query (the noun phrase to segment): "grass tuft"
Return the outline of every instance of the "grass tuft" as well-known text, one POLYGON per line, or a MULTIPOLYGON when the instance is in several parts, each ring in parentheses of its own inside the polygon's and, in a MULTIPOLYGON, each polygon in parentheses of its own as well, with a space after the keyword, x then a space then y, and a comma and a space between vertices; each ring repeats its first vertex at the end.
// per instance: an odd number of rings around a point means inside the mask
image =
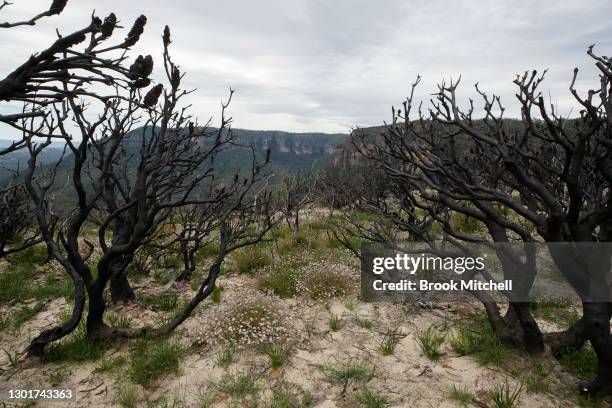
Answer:
POLYGON ((258 399, 260 389, 254 379, 254 376, 248 372, 242 372, 235 374, 225 374, 219 381, 215 383, 215 389, 219 392, 238 400, 243 400, 250 396, 254 400, 258 399))
POLYGON ((128 361, 126 355, 116 355, 114 356, 110 356, 103 359, 100 362, 96 367, 94 371, 99 372, 105 372, 112 371, 116 369, 125 365, 128 361))
POLYGON ((179 303, 179 298, 177 294, 172 292, 167 292, 159 294, 143 296, 141 300, 144 305, 148 308, 154 311, 159 312, 167 312, 172 311, 176 309, 179 303))
POLYGON ((532 302, 528 305, 533 316, 550 322, 565 326, 570 326, 576 322, 580 317, 580 316, 574 305, 569 300, 552 300, 532 302))
POLYGON ((366 388, 364 388, 357 393, 355 397, 356 402, 358 403, 360 407, 369 408, 383 408, 390 407, 392 403, 388 397, 382 394, 376 393, 366 388))
POLYGON ((221 299, 221 295, 224 288, 220 285, 216 285, 211 292, 209 297, 212 302, 217 304, 220 303, 221 299))
POLYGON ((356 318, 355 317, 354 321, 357 326, 367 330, 372 330, 376 328, 376 322, 372 321, 373 320, 356 318))
POLYGON ((399 343, 402 337, 401 333, 394 331, 388 331, 384 336, 379 347, 379 350, 383 356, 388 356, 393 355, 396 347, 399 343))
POLYGON ((461 321, 450 341, 450 345, 453 350, 460 355, 472 355, 480 365, 491 365, 500 366, 504 364, 510 355, 510 350, 503 346, 499 338, 484 315, 473 319, 461 321))
POLYGON ((473 394, 466 389, 462 388, 459 388, 455 385, 453 385, 449 393, 449 399, 455 402, 463 407, 468 407, 475 399, 473 394))
POLYGON ((296 386, 294 384, 290 384, 283 380, 277 382, 272 386, 270 400, 265 403, 262 407, 269 408, 308 408, 314 406, 314 399, 309 392, 300 393, 296 386))
POLYGON ((430 360, 434 361, 438 361, 442 355, 440 348, 444 341, 444 336, 436 334, 433 327, 429 327, 426 331, 417 333, 417 342, 423 352, 430 360))
POLYGON ((179 373, 179 361, 187 354, 187 348, 175 342, 169 341, 150 341, 146 339, 136 341, 135 348, 130 357, 129 377, 132 382, 148 387, 155 381, 171 373, 179 373))
POLYGON ((114 327, 126 327, 128 328, 132 326, 132 320, 127 316, 112 312, 107 312, 104 316, 107 323, 114 327))
POLYGON ((86 317, 83 317, 82 321, 75 331, 61 340, 48 345, 45 352, 44 357, 44 362, 59 362, 78 361, 97 360, 103 355, 104 349, 104 343, 98 339, 87 337, 85 326, 86 317))
POLYGON ((523 389, 523 385, 522 383, 513 388, 512 389, 508 382, 504 382, 503 384, 497 383, 494 387, 492 391, 491 398, 491 408, 513 408, 517 406, 519 402, 521 393, 523 389))
POLYGON ((272 260, 268 250, 263 246, 253 245, 241 249, 235 252, 233 259, 239 272, 246 274, 250 274, 271 264, 272 260))
POLYGON ((557 358, 561 365, 571 374, 583 381, 589 381, 596 376, 598 363, 597 356, 590 343, 586 343, 580 350, 565 350, 560 353, 557 358))
POLYGON ((227 347, 220 352, 216 357, 215 361, 217 365, 223 368, 226 368, 230 366, 235 360, 234 361, 235 353, 235 348, 232 346, 228 347, 227 347))
POLYGON ((23 305, 19 306, 16 310, 9 312, 0 316, 0 330, 8 329, 12 331, 18 330, 22 325, 33 317, 40 312, 45 309, 45 304, 40 302, 31 307, 27 305, 23 305))
POLYGON ((271 369, 278 369, 284 365, 288 358, 289 354, 287 347, 283 345, 275 344, 265 344, 262 349, 263 353, 267 356, 270 363, 271 369))
POLYGON ((324 366, 322 369, 328 380, 334 383, 347 383, 350 381, 365 383, 373 378, 375 374, 374 369, 367 362, 359 360, 348 360, 350 361, 343 362, 337 365, 324 366))
POLYGON ((123 384, 116 389, 115 394, 115 403, 125 408, 134 408, 137 406, 139 398, 138 397, 138 390, 134 385, 130 384, 123 384))
POLYGON ((529 375, 525 379, 525 385, 528 391, 536 393, 547 393, 550 389, 550 385, 546 379, 549 373, 545 369, 542 363, 538 361, 534 361, 531 369, 529 375))
POLYGON ((336 315, 332 315, 329 322, 330 329, 333 331, 338 331, 342 328, 344 324, 342 319, 341 317, 336 315))

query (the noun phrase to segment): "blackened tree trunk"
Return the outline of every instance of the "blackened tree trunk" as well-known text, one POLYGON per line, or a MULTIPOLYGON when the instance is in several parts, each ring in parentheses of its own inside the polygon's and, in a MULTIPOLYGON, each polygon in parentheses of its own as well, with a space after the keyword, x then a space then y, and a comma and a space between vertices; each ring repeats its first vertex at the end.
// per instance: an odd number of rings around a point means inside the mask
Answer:
POLYGON ((181 242, 181 252, 183 260, 183 270, 179 276, 176 279, 177 282, 188 281, 191 277, 195 271, 196 267, 196 256, 199 246, 195 246, 190 248, 187 242, 181 242))
MULTIPOLYGON (((110 266, 111 275, 110 282, 111 301, 114 303, 129 303, 136 300, 135 293, 131 287, 128 278, 127 267, 133 259, 133 254, 128 254, 117 258, 111 261, 110 266)), ((127 243, 130 237, 133 233, 134 225, 123 217, 118 217, 116 222, 112 223, 113 229, 113 236, 112 241, 113 245, 121 245, 127 243)))
POLYGON ((88 295, 89 299, 87 320, 86 324, 88 336, 94 337, 102 331, 106 326, 103 321, 103 317, 106 305, 104 298, 104 291, 105 283, 101 282, 99 277, 95 282, 87 288, 88 295))
POLYGON ((580 392, 584 394, 598 394, 606 392, 612 392, 612 340, 610 332, 610 321, 611 317, 609 303, 603 302, 583 302, 583 317, 586 337, 591 343, 597 355, 598 361, 598 365, 596 378, 589 384, 584 384, 580 386, 580 392))
POLYGON ((529 302, 511 302, 505 319, 509 326, 519 330, 522 335, 522 343, 529 354, 534 355, 542 354, 545 348, 543 335, 537 323, 531 314, 529 307, 529 302))
POLYGON ((128 278, 128 274, 126 268, 122 267, 113 271, 110 282, 110 287, 111 301, 114 303, 128 303, 136 300, 136 296, 134 291, 130 285, 128 278))

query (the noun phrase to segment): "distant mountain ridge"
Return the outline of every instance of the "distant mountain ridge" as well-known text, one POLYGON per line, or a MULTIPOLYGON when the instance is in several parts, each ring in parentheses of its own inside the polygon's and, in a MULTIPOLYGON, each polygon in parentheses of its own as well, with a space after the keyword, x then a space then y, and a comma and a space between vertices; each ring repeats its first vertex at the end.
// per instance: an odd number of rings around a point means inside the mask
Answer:
MULTIPOLYGON (((312 132, 308 133, 296 133, 273 130, 262 130, 232 129, 234 140, 241 144, 254 146, 258 155, 263 155, 269 147, 271 151, 271 169, 280 173, 289 171, 306 170, 322 166, 332 160, 341 147, 349 139, 349 135, 337 133, 333 134, 312 132)), ((24 169, 29 154, 25 151, 18 151, 4 156, 0 156, 0 185, 14 171, 18 168, 24 169)), ((234 149, 223 153, 221 157, 223 171, 233 172, 238 166, 243 166, 248 158, 246 152, 234 149)), ((46 165, 54 162, 60 157, 63 150, 63 143, 55 142, 46 149, 42 164, 46 165)), ((0 147, 11 145, 10 140, 0 140, 0 147)), ((63 160, 70 161, 71 155, 69 151, 63 160)), ((137 134, 143 128, 132 130, 137 134)), ((61 167, 65 167, 64 163, 61 167)))

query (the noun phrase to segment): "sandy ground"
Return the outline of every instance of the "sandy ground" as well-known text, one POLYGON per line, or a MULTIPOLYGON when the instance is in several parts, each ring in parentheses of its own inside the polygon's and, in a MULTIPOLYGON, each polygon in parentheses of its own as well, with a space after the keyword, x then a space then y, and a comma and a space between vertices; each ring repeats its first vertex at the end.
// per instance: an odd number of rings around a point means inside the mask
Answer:
MULTIPOLYGON (((227 372, 250 372, 264 391, 281 378, 293 388, 312 393, 316 407, 356 407, 355 393, 364 387, 387 396, 394 407, 453 407, 460 406, 447 397, 452 385, 469 390, 478 398, 474 406, 488 406, 491 390, 496 383, 505 381, 515 386, 521 380, 496 367, 482 367, 472 357, 455 355, 446 341, 441 348, 444 355, 438 362, 432 362, 421 352, 415 336, 433 323, 445 324, 452 330, 453 322, 478 306, 439 305, 434 309, 396 304, 376 304, 357 302, 355 295, 325 303, 299 298, 279 300, 288 311, 288 321, 294 333, 289 340, 292 352, 287 363, 279 371, 269 368, 266 357, 248 348, 237 352, 236 362, 224 369, 215 362, 225 345, 205 337, 206 329, 215 318, 215 307, 202 308, 183 325, 174 336, 184 344, 199 344, 182 362, 180 373, 166 377, 149 390, 138 386, 139 406, 153 406, 163 400, 175 399, 186 407, 198 406, 198 395, 209 390, 227 372), (375 375, 366 384, 348 383, 335 384, 326 377, 323 367, 354 360, 367 362, 374 370, 375 375), (382 338, 389 329, 403 334, 392 356, 382 356, 378 349, 382 338), (337 331, 330 331, 329 322, 331 314, 343 317, 343 327, 337 331), (377 326, 370 331, 355 324, 356 318, 373 320, 377 326)), ((0 387, 30 384, 39 387, 50 387, 50 374, 60 371, 67 373, 58 386, 77 389, 78 400, 67 403, 38 403, 34 406, 93 408, 115 406, 115 394, 122 372, 95 372, 96 362, 48 364, 26 360, 17 367, 10 367, 8 356, 23 350, 33 335, 57 322, 62 311, 70 310, 63 298, 49 303, 46 309, 27 322, 17 332, 0 333, 0 349, 8 352, 0 354, 0 387)), ((543 361, 549 372, 550 393, 539 394, 522 391, 519 407, 573 407, 577 405, 572 394, 575 380, 561 368, 554 358, 545 356, 543 361)), ((249 276, 230 274, 221 278, 220 283, 224 288, 222 302, 238 302, 247 293, 257 291, 254 279, 249 276)), ((110 310, 139 321, 155 321, 155 314, 138 304, 110 306, 110 310)), ((150 280, 136 285, 139 293, 158 290, 158 285, 150 280)), ((231 406, 232 399, 212 393, 215 407, 231 406)), ((115 345, 106 351, 107 355, 128 351, 128 345, 115 345)), ((516 353, 516 365, 528 367, 530 358, 516 353)), ((554 325, 543 323, 544 330, 555 330, 554 325)), ((244 406, 245 402, 233 402, 233 406, 244 406)), ((192 290, 185 286, 179 289, 185 292, 192 290)))

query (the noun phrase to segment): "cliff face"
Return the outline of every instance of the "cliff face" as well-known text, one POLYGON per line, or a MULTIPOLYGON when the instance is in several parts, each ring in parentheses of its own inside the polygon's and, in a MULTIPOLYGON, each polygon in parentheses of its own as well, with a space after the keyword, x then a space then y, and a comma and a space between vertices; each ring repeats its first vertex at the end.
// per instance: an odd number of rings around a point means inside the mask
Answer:
POLYGON ((348 138, 347 134, 304 133, 292 133, 277 131, 255 131, 251 130, 233 129, 236 139, 245 142, 249 144, 253 143, 259 149, 264 150, 270 148, 272 153, 289 154, 300 156, 312 156, 331 155, 336 151, 339 145, 344 143, 348 138))
MULTIPOLYGON (((315 169, 328 163, 337 161, 342 151, 342 147, 349 142, 349 134, 301 133, 292 133, 279 131, 232 129, 235 141, 243 145, 253 145, 257 155, 263 158, 267 149, 271 149, 271 168, 278 172, 315 169)), ((16 169, 23 168, 28 158, 26 151, 18 151, 7 155, 0 157, 0 185, 6 182, 16 169)), ((220 156, 221 160, 218 164, 222 170, 232 174, 238 168, 243 167, 245 163, 250 163, 251 155, 243 149, 229 149, 220 156)), ((51 165, 61 156, 63 145, 59 143, 48 148, 41 160, 43 165, 51 165)), ((135 129, 132 137, 126 138, 126 144, 135 152, 139 151, 142 129, 135 129)), ((71 161, 71 153, 64 158, 65 165, 60 166, 60 171, 67 171, 71 161)), ((201 143, 207 143, 208 138, 203 138, 201 143)), ((9 142, 0 140, 0 146, 9 142)), ((214 128, 209 131, 215 132, 214 128)))
MULTIPOLYGON (((234 139, 240 144, 253 146, 258 154, 263 155, 269 148, 271 152, 271 164, 274 169, 282 171, 299 170, 305 170, 319 167, 335 159, 342 147, 349 139, 349 134, 301 133, 293 133, 277 131, 233 129, 234 139)), ((241 153, 227 153, 224 155, 228 167, 236 165, 235 161, 243 159, 241 153)))

